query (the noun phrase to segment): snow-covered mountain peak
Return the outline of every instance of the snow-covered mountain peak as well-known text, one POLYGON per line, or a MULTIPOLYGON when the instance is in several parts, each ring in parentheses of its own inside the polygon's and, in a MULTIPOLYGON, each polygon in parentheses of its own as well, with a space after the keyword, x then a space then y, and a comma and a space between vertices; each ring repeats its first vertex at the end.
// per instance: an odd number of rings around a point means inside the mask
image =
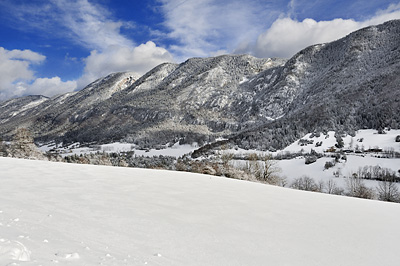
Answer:
MULTIPOLYGON (((1 103, 0 136, 10 136, 17 125, 25 125, 41 139, 61 138, 65 142, 81 142, 127 140, 146 146, 187 141, 208 141, 222 136, 231 137, 246 147, 272 148, 279 149, 292 142, 302 134, 317 131, 352 131, 363 128, 400 127, 400 118, 396 114, 399 109, 400 57, 400 20, 360 30, 334 42, 311 46, 299 52, 289 60, 272 58, 262 59, 247 55, 225 55, 207 58, 192 58, 180 64, 165 63, 158 66, 139 78, 131 73, 115 73, 94 82, 80 91, 48 100, 12 117, 11 102, 1 103)), ((31 98, 17 99, 23 107, 30 102, 31 98)))

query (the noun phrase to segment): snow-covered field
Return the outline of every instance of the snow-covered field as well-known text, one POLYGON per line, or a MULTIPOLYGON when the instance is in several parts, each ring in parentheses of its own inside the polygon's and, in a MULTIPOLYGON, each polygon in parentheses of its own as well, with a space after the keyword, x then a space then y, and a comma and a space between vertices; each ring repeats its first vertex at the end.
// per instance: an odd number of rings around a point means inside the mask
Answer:
MULTIPOLYGON (((113 152, 117 153, 133 151, 136 156, 158 156, 158 155, 179 157, 194 151, 200 147, 196 143, 180 145, 176 143, 170 147, 159 149, 139 150, 135 145, 128 143, 115 142, 115 143, 104 144, 93 147, 80 146, 79 142, 65 147, 57 147, 56 150, 64 156, 78 154, 76 155, 99 152, 113 152)), ((390 130, 383 134, 378 134, 376 130, 369 129, 357 131, 354 137, 348 135, 343 138, 344 145, 344 149, 361 150, 367 150, 373 148, 379 148, 383 150, 391 150, 400 152, 400 142, 395 142, 396 136, 400 135, 400 130, 390 130)), ((322 153, 336 145, 335 131, 329 131, 326 135, 314 136, 310 133, 300 139, 309 140, 309 144, 299 144, 299 140, 297 140, 284 149, 272 153, 274 155, 287 152, 309 152, 313 149, 317 152, 322 153), (315 145, 320 142, 320 147, 315 145)), ((237 154, 244 154, 255 153, 262 154, 266 152, 257 151, 258 150, 233 149, 226 151, 237 154)), ((39 148, 43 153, 55 148, 55 143, 41 145, 39 148)))
POLYGON ((0 265, 308 265, 373 265, 398 266, 400 259, 397 243, 400 238, 400 204, 396 204, 293 190, 261 184, 210 176, 179 172, 57 163, 6 158, 0 158, 0 265))
MULTIPOLYGON (((364 157, 356 155, 347 155, 347 161, 342 161, 331 168, 328 169, 324 169, 325 162, 334 160, 335 159, 324 157, 319 159, 314 163, 306 165, 304 158, 297 158, 289 160, 281 160, 277 161, 277 166, 281 169, 280 175, 286 177, 288 182, 291 183, 294 179, 306 176, 313 178, 316 182, 321 181, 326 182, 329 180, 334 180, 340 187, 345 188, 346 184, 346 177, 352 176, 352 174, 357 172, 360 167, 369 166, 378 166, 390 169, 396 172, 400 169, 400 159, 388 158, 376 158, 372 156, 368 156, 364 157)), ((370 180, 364 180, 365 185, 371 188, 376 188, 378 185, 378 181, 370 180)))
MULTIPOLYGON (((317 182, 322 181, 326 183, 330 180, 334 180, 337 185, 343 188, 346 188, 346 179, 342 177, 348 177, 357 172, 360 167, 369 166, 379 166, 383 168, 388 168, 397 173, 400 169, 400 158, 379 158, 381 153, 353 153, 346 153, 347 161, 342 160, 334 166, 328 169, 324 168, 326 162, 335 160, 330 157, 323 157, 319 159, 314 163, 306 165, 305 160, 303 156, 288 160, 278 160, 276 165, 280 170, 279 175, 285 178, 290 186, 294 179, 306 176, 313 178, 317 182)), ((386 131, 386 134, 378 134, 376 130, 367 129, 369 130, 360 130, 356 132, 356 136, 352 137, 348 135, 343 138, 344 150, 365 150, 378 148, 384 151, 400 152, 400 142, 395 142, 396 136, 400 135, 400 130, 394 130, 386 131)), ((308 144, 301 145, 300 139, 294 142, 284 149, 276 152, 268 153, 275 156, 279 154, 290 153, 309 153, 313 150, 319 153, 325 152, 336 144, 335 132, 331 131, 324 135, 314 136, 310 133, 302 137, 301 139, 309 141, 308 144), (317 142, 322 144, 316 148, 317 142)), ((231 149, 226 151, 222 151, 221 154, 225 152, 238 155, 253 154, 265 155, 267 153, 255 150, 231 149)), ((365 185, 374 189, 378 186, 378 182, 373 180, 364 180, 365 185)), ((244 165, 247 161, 239 160, 233 164, 240 167, 244 165)))
MULTIPOLYGON (((364 130, 358 130, 355 136, 353 137, 349 135, 343 137, 344 149, 359 150, 366 150, 375 148, 379 148, 383 150, 388 150, 392 149, 395 151, 400 152, 400 142, 395 142, 396 136, 400 136, 400 130, 386 130, 384 134, 380 134, 375 130, 369 129, 364 130)), ((310 144, 301 146, 298 141, 294 142, 283 150, 282 152, 297 152, 303 149, 306 152, 310 152, 312 149, 316 151, 321 153, 330 148, 335 146, 336 142, 335 136, 335 131, 329 131, 326 135, 322 134, 319 136, 314 136, 310 133, 306 135, 301 139, 311 141, 314 143, 310 144), (317 142, 320 142, 322 146, 316 147, 317 142)))
MULTIPOLYGON (((334 160, 333 158, 325 157, 319 159, 313 164, 306 165, 304 158, 298 158, 290 160, 286 160, 278 161, 278 165, 282 170, 281 175, 287 177, 289 182, 296 178, 304 176, 308 176, 317 181, 321 181, 326 182, 331 179, 344 189, 346 185, 346 181, 343 177, 352 175, 352 173, 356 173, 360 167, 369 166, 378 166, 390 169, 396 173, 400 168, 400 158, 376 158, 380 155, 375 153, 357 154, 353 154, 347 155, 347 161, 342 161, 333 167, 326 170, 324 168, 325 162, 334 160), (333 173, 336 173, 339 177, 335 177, 333 173)), ((393 151, 400 152, 400 142, 395 142, 396 136, 400 135, 400 130, 394 130, 386 131, 386 134, 378 134, 376 130, 360 130, 356 132, 356 136, 352 137, 348 135, 343 138, 344 145, 344 149, 353 150, 365 150, 377 148, 387 151, 393 151)), ((331 131, 324 135, 322 134, 318 137, 308 134, 301 139, 312 141, 312 144, 300 145, 298 140, 279 152, 298 152, 302 150, 305 152, 311 152, 312 149, 318 152, 322 153, 328 149, 335 146, 336 140, 334 136, 335 132, 331 131), (321 146, 315 147, 317 142, 321 143, 321 146)), ((365 180, 365 184, 371 188, 376 188, 379 182, 371 180, 365 180)))
MULTIPOLYGON (((166 156, 172 156, 177 158, 184 155, 194 151, 200 147, 196 144, 198 143, 180 145, 176 143, 170 147, 167 147, 163 149, 151 149, 145 150, 137 149, 134 144, 126 143, 117 142, 113 143, 98 145, 92 148, 88 147, 80 147, 78 143, 67 146, 69 147, 64 147, 56 148, 59 153, 63 156, 74 155, 78 155, 91 153, 102 152, 110 153, 133 152, 137 156, 157 156, 161 155, 166 156)), ((38 148, 43 152, 47 152, 55 147, 54 143, 49 145, 43 145, 38 148)))
MULTIPOLYGON (((400 152, 400 142, 395 141, 396 137, 400 135, 400 130, 393 130, 385 131, 385 134, 378 134, 377 130, 369 129, 355 131, 357 134, 353 137, 347 134, 343 139, 344 148, 342 149, 355 151, 357 150, 362 151, 370 149, 378 148, 384 151, 390 151, 400 152)), ((315 136, 311 133, 309 133, 289 145, 286 148, 270 153, 274 155, 289 152, 303 152, 308 153, 312 150, 322 154, 332 147, 337 143, 334 131, 329 131, 326 135, 322 134, 315 136), (300 140, 309 141, 309 144, 303 143, 304 144, 299 143, 300 140), (315 144, 320 143, 320 146, 315 144)), ((240 149, 232 149, 228 151, 237 154, 246 154, 253 153, 262 154, 266 153, 256 150, 246 150, 238 148, 240 149)))

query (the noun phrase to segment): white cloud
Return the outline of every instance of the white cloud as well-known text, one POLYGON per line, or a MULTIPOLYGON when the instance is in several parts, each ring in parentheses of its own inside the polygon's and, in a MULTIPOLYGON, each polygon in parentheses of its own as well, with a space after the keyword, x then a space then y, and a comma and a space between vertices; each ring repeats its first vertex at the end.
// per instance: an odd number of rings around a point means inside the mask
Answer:
POLYGON ((105 9, 86 0, 77 0, 73 1, 61 0, 54 0, 53 3, 61 15, 59 22, 67 28, 76 38, 80 42, 85 46, 92 49, 89 56, 84 59, 85 65, 83 76, 77 82, 78 88, 82 88, 96 79, 107 75, 113 72, 128 71, 136 72, 142 74, 161 63, 173 61, 171 54, 165 49, 161 47, 157 47, 154 42, 148 41, 147 43, 136 46, 134 42, 120 33, 121 27, 132 27, 132 22, 117 21, 111 18, 111 14, 105 9))
MULTIPOLYGON (((130 28, 134 27, 133 23, 128 21, 119 21, 106 9, 100 5, 88 0, 50 0, 52 1, 36 2, 24 4, 16 4, 10 0, 3 4, 18 21, 22 25, 26 25, 26 30, 33 29, 52 34, 62 38, 68 38, 78 44, 91 50, 90 55, 82 59, 85 63, 84 71, 78 80, 62 82, 59 77, 47 78, 36 78, 30 69, 30 65, 35 63, 34 53, 24 52, 25 58, 31 57, 29 62, 19 62, 24 71, 17 73, 12 69, 8 72, 13 72, 17 78, 10 77, 5 81, 8 85, 8 94, 3 93, 1 98, 33 94, 41 94, 49 96, 76 89, 81 89, 96 79, 107 75, 113 72, 126 71, 131 71, 142 74, 161 63, 174 61, 172 55, 165 49, 150 41, 144 44, 136 45, 134 41, 121 34, 121 27, 130 28), (16 83, 18 77, 22 82, 16 83), (9 90, 13 86, 13 93, 9 90)), ((65 60, 77 60, 67 54, 65 60)))
POLYGON ((162 63, 174 61, 171 55, 166 49, 157 46, 154 42, 149 41, 136 47, 116 46, 111 46, 107 49, 101 52, 94 50, 91 53, 85 60, 86 65, 84 70, 84 74, 78 84, 80 88, 88 84, 97 78, 105 76, 113 72, 128 71, 136 72, 139 74, 143 74, 152 68, 162 63))
POLYGON ((7 59, 23 61, 27 61, 33 63, 39 63, 43 62, 46 58, 46 57, 38 53, 34 52, 30 50, 19 50, 15 49, 10 51, 5 50, 4 48, 0 47, 0 54, 4 54, 7 59))
POLYGON ((324 21, 318 22, 312 19, 306 19, 301 22, 296 21, 289 18, 282 18, 275 21, 267 31, 261 34, 258 38, 256 45, 255 55, 261 57, 289 57, 304 48, 312 44, 328 42, 339 38, 359 28, 359 24, 352 20, 337 19, 330 21, 324 21))
POLYGON ((254 41, 259 33, 262 31, 265 24, 261 23, 260 18, 264 23, 279 15, 279 12, 275 11, 270 7, 275 1, 268 3, 264 1, 252 0, 245 1, 239 0, 205 0, 201 1, 191 0, 184 1, 180 0, 161 0, 161 10, 165 19, 164 25, 169 30, 168 37, 177 42, 169 47, 170 51, 177 57, 182 60, 188 57, 199 56, 209 56, 223 50, 229 51, 238 50, 238 46, 247 47, 249 40, 254 41))
POLYGON ((0 46, 0 101, 15 97, 26 95, 41 94, 39 95, 51 96, 76 89, 76 82, 72 81, 63 82, 59 77, 47 78, 36 78, 34 72, 31 68, 32 65, 41 63, 47 58, 44 56, 30 50, 7 50, 0 46))
POLYGON ((120 31, 122 27, 131 28, 133 22, 120 21, 112 18, 112 14, 106 9, 92 1, 84 0, 62 0, 36 1, 21 3, 15 3, 15 1, 5 0, 0 5, 1 8, 7 9, 10 16, 16 19, 15 27, 30 32, 33 30, 39 30, 37 34, 50 34, 63 39, 65 38, 87 48, 101 50, 113 45, 133 46, 134 42, 121 34, 120 31))
POLYGON ((330 42, 345 36, 352 32, 367 26, 379 24, 392 19, 400 19, 400 4, 396 5, 391 5, 388 9, 378 11, 374 17, 364 21, 356 21, 349 19, 336 19, 328 21, 316 21, 312 19, 305 19, 302 21, 297 21, 290 18, 280 18, 275 21, 267 31, 259 35, 253 52, 256 56, 263 57, 284 57, 288 58, 307 46, 319 43, 323 43, 330 42))
POLYGON ((105 9, 86 0, 77 0, 73 1, 61 0, 55 0, 54 2, 62 14, 61 23, 68 29, 88 48, 93 48, 88 57, 84 59, 85 65, 83 76, 78 81, 78 88, 82 88, 96 79, 107 75, 114 72, 127 71, 131 71, 143 74, 160 63, 174 61, 171 55, 165 48, 159 47, 152 41, 136 46, 133 41, 122 35, 120 31, 121 27, 132 27, 132 22, 117 21, 113 20, 110 13, 105 9))
POLYGON ((134 45, 133 41, 127 38, 120 33, 121 27, 125 25, 130 26, 131 23, 112 20, 108 11, 100 6, 89 2, 86 0, 78 0, 72 1, 68 0, 53 0, 54 8, 62 15, 58 18, 53 18, 56 20, 70 31, 77 42, 80 42, 87 47, 102 50, 114 45, 130 46, 134 45))
POLYGON ((50 78, 36 78, 32 84, 17 84, 22 90, 23 88, 22 95, 39 95, 52 96, 69 92, 74 91, 77 87, 77 81, 63 81, 58 77, 54 77, 50 78))
POLYGON ((379 10, 374 17, 365 22, 363 26, 374 25, 382 23, 386 21, 396 19, 400 19, 400 3, 396 4, 391 4, 387 9, 383 10, 379 10))
POLYGON ((45 60, 45 56, 42 55, 29 50, 7 50, 0 46, 0 100, 19 95, 19 92, 16 90, 15 85, 18 82, 32 80, 34 77, 34 72, 29 68, 33 64, 37 64, 42 62, 45 60))
POLYGON ((36 77, 34 71, 30 68, 34 64, 42 63, 45 59, 45 56, 29 50, 16 50, 8 51, 0 46, 0 101, 15 97, 27 95, 43 95, 49 97, 83 88, 90 83, 98 78, 105 76, 113 72, 133 71, 139 74, 143 74, 152 68, 162 63, 173 61, 172 55, 165 49, 157 46, 154 42, 148 41, 147 43, 134 47, 120 46, 114 45, 102 51, 93 50, 85 60, 85 67, 83 76, 75 81, 62 81, 60 77, 44 78, 40 78, 36 77))

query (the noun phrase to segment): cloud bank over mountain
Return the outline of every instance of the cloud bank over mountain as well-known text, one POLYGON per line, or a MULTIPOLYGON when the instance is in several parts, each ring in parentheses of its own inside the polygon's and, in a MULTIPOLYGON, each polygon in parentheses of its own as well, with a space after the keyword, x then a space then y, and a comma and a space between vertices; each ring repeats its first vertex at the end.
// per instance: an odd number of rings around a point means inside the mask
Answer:
POLYGON ((289 17, 280 18, 275 21, 268 30, 258 36, 255 47, 250 48, 251 53, 259 57, 281 57, 288 58, 298 51, 310 45, 330 42, 343 37, 352 32, 367 26, 379 24, 389 20, 400 18, 400 4, 390 6, 386 10, 378 11, 376 15, 369 19, 364 21, 356 21, 352 19, 335 19, 328 21, 317 21, 308 17, 302 21, 298 21, 289 17))

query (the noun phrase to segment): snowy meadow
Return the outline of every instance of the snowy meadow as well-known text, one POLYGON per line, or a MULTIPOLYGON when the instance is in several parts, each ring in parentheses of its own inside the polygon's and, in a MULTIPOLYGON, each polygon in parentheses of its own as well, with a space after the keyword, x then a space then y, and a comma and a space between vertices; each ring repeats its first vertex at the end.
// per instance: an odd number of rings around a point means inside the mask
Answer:
POLYGON ((398 223, 400 219, 400 205, 398 204, 300 191, 262 184, 206 175, 169 171, 72 164, 4 158, 0 158, 0 265, 234 265, 397 265, 400 260, 397 245, 400 234, 398 223))

